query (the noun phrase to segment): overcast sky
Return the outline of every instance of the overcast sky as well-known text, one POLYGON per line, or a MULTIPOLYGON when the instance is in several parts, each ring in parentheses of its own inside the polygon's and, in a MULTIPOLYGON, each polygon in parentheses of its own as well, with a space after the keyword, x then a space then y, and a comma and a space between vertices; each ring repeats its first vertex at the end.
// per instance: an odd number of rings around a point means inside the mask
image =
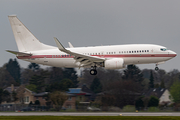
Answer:
MULTIPOLYGON (((61 41, 64 46, 68 47, 67 42, 71 42, 75 46, 79 47, 84 46, 109 45, 128 44, 156 44, 164 46, 174 51, 178 54, 180 49, 180 0, 0 0, 0 52, 1 56, 0 61, 0 67, 5 63, 7 63, 10 58, 15 58, 15 56, 11 54, 6 52, 5 50, 18 50, 15 41, 10 24, 8 19, 8 15, 16 14, 17 16, 34 35, 43 43, 51 45, 56 46, 53 37, 57 37, 61 41)), ((159 65, 159 68, 164 69, 168 72, 169 71, 175 69, 179 69, 180 65, 179 63, 180 57, 178 56, 170 60, 165 63, 166 64, 159 65)), ((137 65, 142 69, 146 68, 150 69, 154 69, 155 65, 151 64, 152 65, 137 65)), ((22 67, 26 67, 30 63, 19 60, 18 61, 22 67)))

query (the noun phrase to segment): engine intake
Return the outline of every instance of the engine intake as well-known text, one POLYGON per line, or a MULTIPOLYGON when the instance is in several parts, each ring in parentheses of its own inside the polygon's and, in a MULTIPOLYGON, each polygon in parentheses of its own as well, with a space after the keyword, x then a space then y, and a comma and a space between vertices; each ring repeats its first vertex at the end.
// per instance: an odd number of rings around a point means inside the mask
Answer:
POLYGON ((109 59, 104 62, 104 65, 105 69, 120 69, 125 68, 124 61, 122 58, 112 58, 114 59, 109 59))

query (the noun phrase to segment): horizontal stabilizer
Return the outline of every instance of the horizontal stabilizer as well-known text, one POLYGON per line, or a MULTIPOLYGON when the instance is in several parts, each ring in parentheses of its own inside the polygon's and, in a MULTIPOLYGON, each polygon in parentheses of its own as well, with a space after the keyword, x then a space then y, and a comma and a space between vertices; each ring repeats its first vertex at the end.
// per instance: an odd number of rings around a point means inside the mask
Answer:
POLYGON ((20 52, 7 50, 6 51, 16 55, 17 56, 32 56, 32 54, 31 54, 20 52))

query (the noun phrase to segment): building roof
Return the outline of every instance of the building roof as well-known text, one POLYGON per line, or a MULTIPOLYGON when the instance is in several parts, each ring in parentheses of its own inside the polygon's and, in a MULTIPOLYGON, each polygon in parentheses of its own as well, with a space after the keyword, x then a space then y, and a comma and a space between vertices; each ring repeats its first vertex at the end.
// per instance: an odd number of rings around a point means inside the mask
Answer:
POLYGON ((72 94, 77 94, 82 93, 81 88, 69 88, 69 92, 67 93, 72 94))
POLYGON ((145 93, 142 95, 149 96, 155 96, 159 98, 160 98, 165 91, 166 90, 168 89, 165 88, 152 88, 150 89, 145 93))
POLYGON ((94 91, 92 91, 85 85, 83 85, 82 88, 69 88, 69 91, 66 93, 70 95, 68 96, 77 95, 82 95, 89 96, 89 100, 95 100, 96 95, 92 92, 94 91))
MULTIPOLYGON (((10 93, 12 93, 11 89, 12 91, 12 88, 10 87, 8 87, 3 90, 6 90, 10 93)), ((19 87, 18 86, 14 86, 14 91, 16 91, 19 87)))
POLYGON ((92 95, 93 93, 91 90, 84 85, 83 84, 82 88, 69 88, 69 91, 66 93, 71 94, 78 94, 76 95, 80 94, 79 95, 85 94, 83 95, 92 95))

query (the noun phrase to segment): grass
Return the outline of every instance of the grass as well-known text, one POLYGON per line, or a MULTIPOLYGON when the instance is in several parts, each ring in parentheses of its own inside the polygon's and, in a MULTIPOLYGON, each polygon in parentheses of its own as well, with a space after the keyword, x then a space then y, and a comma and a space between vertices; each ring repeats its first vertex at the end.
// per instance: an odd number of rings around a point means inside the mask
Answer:
POLYGON ((163 120, 161 119, 166 120, 179 120, 180 118, 180 116, 156 116, 158 117, 154 116, 0 116, 0 120, 163 120))

